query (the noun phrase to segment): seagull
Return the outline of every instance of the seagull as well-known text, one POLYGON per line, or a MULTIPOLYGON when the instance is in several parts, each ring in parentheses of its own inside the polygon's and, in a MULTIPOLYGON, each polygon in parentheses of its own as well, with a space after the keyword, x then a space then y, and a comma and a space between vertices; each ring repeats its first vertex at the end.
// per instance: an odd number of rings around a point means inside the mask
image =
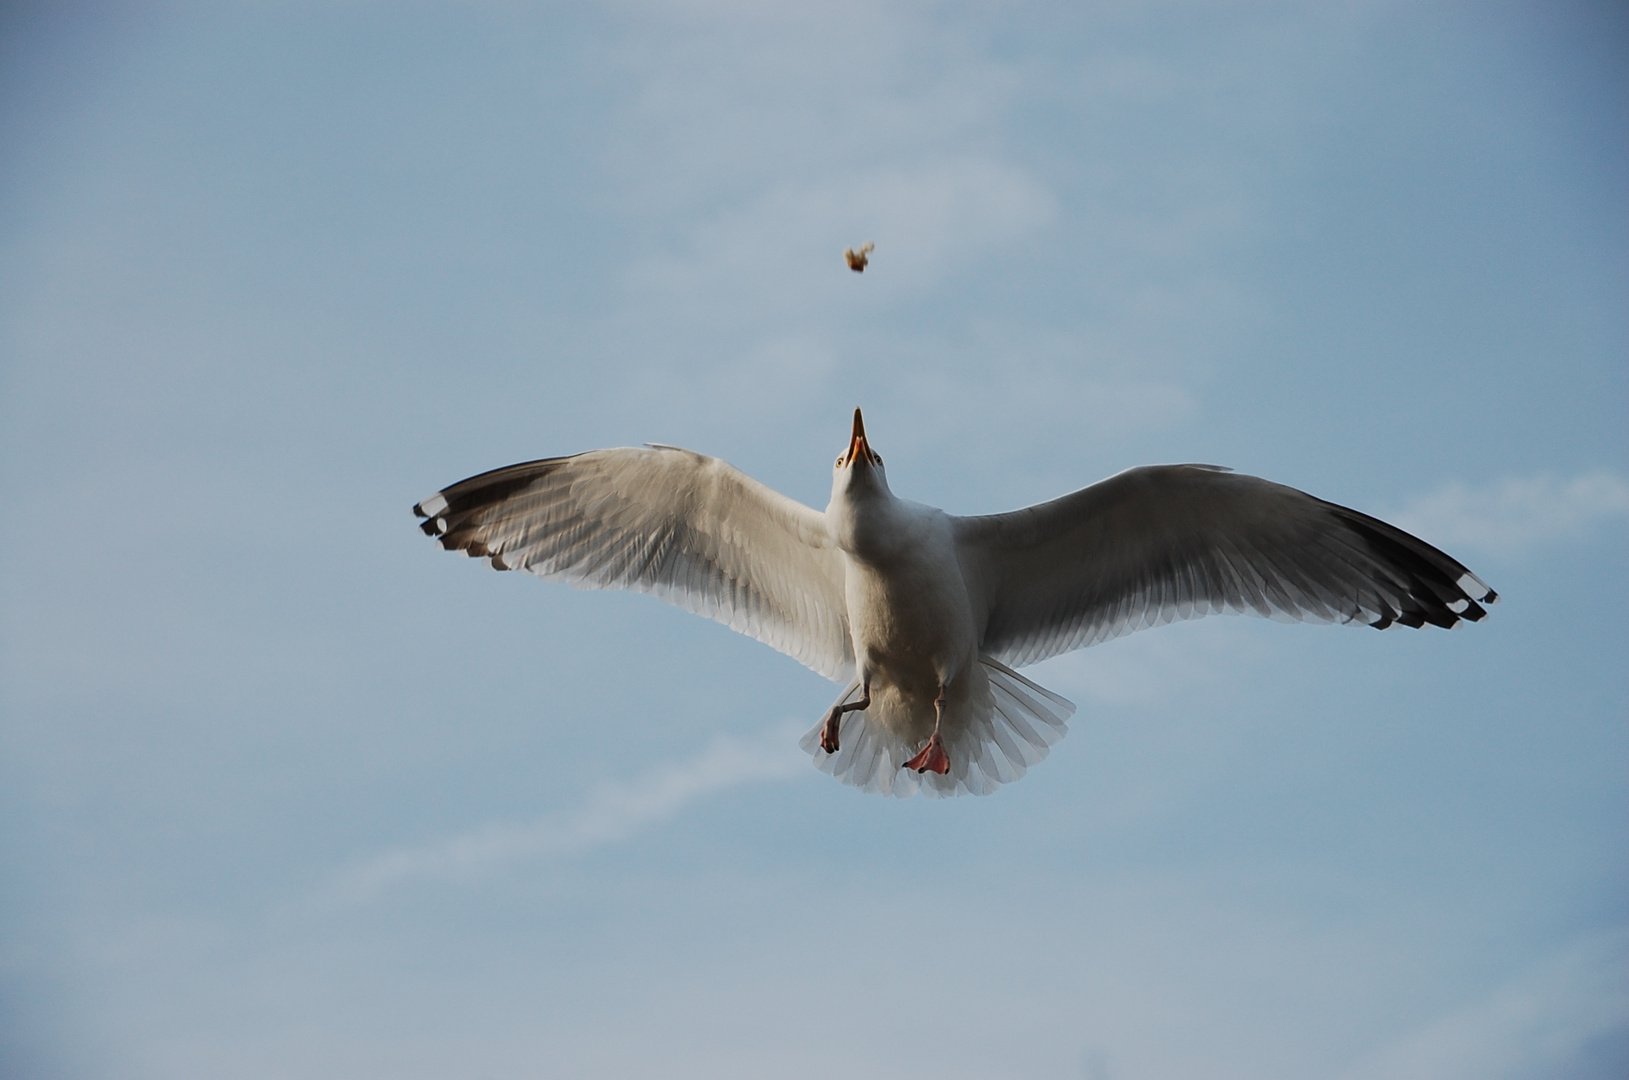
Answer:
POLYGON ((846 687, 800 744, 819 769, 861 790, 897 796, 987 794, 1025 774, 1063 736, 1075 706, 1013 669, 1166 622, 1223 613, 1389 627, 1452 626, 1481 620, 1497 594, 1467 568, 1435 547, 1383 521, 1276 483, 1213 465, 1184 464, 1135 467, 1058 499, 1005 514, 960 517, 894 496, 856 408, 848 448, 834 462, 831 499, 823 514, 780 494, 718 459, 664 444, 608 449, 511 465, 455 483, 413 507, 423 530, 447 549, 581 588, 644 591, 758 639, 846 687))
POLYGON ((849 268, 856 273, 863 273, 868 264, 868 257, 874 249, 874 243, 868 240, 857 250, 847 247, 844 252, 844 257, 849 268))

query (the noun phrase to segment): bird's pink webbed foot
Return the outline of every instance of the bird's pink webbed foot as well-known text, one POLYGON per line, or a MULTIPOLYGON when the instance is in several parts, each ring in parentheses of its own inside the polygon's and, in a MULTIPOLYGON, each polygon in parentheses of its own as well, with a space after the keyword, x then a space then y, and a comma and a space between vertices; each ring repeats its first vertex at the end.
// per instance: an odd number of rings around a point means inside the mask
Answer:
POLYGON ((933 731, 927 745, 918 753, 900 767, 913 769, 919 773, 931 771, 942 775, 948 773, 950 766, 950 759, 944 748, 940 732, 946 701, 946 689, 941 683, 935 701, 935 722, 933 731))
POLYGON ((862 697, 854 702, 833 706, 821 730, 820 745, 822 750, 829 754, 835 754, 840 750, 839 733, 841 719, 844 713, 852 711, 862 711, 869 708, 870 702, 869 678, 862 685, 862 697))
POLYGON ((823 726, 820 739, 821 750, 829 754, 836 754, 840 748, 838 735, 842 713, 834 707, 823 726))
POLYGON ((950 766, 950 759, 944 748, 940 734, 935 730, 924 748, 916 755, 904 763, 903 768, 913 769, 918 772, 932 771, 941 775, 948 773, 950 766))

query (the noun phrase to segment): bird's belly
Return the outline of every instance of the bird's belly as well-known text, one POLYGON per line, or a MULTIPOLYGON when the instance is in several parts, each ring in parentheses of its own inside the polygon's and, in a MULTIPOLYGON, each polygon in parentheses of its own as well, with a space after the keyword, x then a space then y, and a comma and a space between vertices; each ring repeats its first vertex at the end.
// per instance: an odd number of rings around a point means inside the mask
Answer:
POLYGON ((941 686, 948 686, 975 660, 976 644, 965 586, 958 569, 948 573, 937 565, 894 565, 884 571, 851 558, 847 580, 847 597, 856 657, 863 672, 871 675, 874 688, 893 687, 909 697, 932 702, 941 686))

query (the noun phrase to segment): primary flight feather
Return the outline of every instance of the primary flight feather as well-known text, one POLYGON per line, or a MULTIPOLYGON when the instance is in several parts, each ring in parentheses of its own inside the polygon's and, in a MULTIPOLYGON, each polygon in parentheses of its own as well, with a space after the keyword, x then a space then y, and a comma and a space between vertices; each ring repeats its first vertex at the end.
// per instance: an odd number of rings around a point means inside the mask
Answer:
POLYGON ((1497 595, 1463 565, 1420 539, 1377 519, 1275 483, 1204 464, 1137 467, 1057 500, 1005 514, 962 518, 894 496, 856 408, 849 447, 834 465, 832 498, 823 514, 781 495, 715 458, 668 446, 611 449, 514 465, 462 480, 414 506, 423 530, 447 548, 579 587, 646 591, 765 642, 847 688, 802 743, 820 769, 864 790, 897 795, 987 793, 1025 773, 1063 733, 1075 706, 1012 669, 1149 626, 1223 611, 1388 627, 1480 621, 1497 595))

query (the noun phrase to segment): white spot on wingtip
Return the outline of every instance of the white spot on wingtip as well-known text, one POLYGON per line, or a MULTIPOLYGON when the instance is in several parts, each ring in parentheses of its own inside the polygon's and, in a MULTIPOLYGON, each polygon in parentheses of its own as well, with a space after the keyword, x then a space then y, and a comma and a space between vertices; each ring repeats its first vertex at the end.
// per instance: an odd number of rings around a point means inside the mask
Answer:
POLYGON ((446 498, 440 493, 424 500, 415 508, 416 512, 425 517, 433 517, 440 514, 448 505, 446 498))

